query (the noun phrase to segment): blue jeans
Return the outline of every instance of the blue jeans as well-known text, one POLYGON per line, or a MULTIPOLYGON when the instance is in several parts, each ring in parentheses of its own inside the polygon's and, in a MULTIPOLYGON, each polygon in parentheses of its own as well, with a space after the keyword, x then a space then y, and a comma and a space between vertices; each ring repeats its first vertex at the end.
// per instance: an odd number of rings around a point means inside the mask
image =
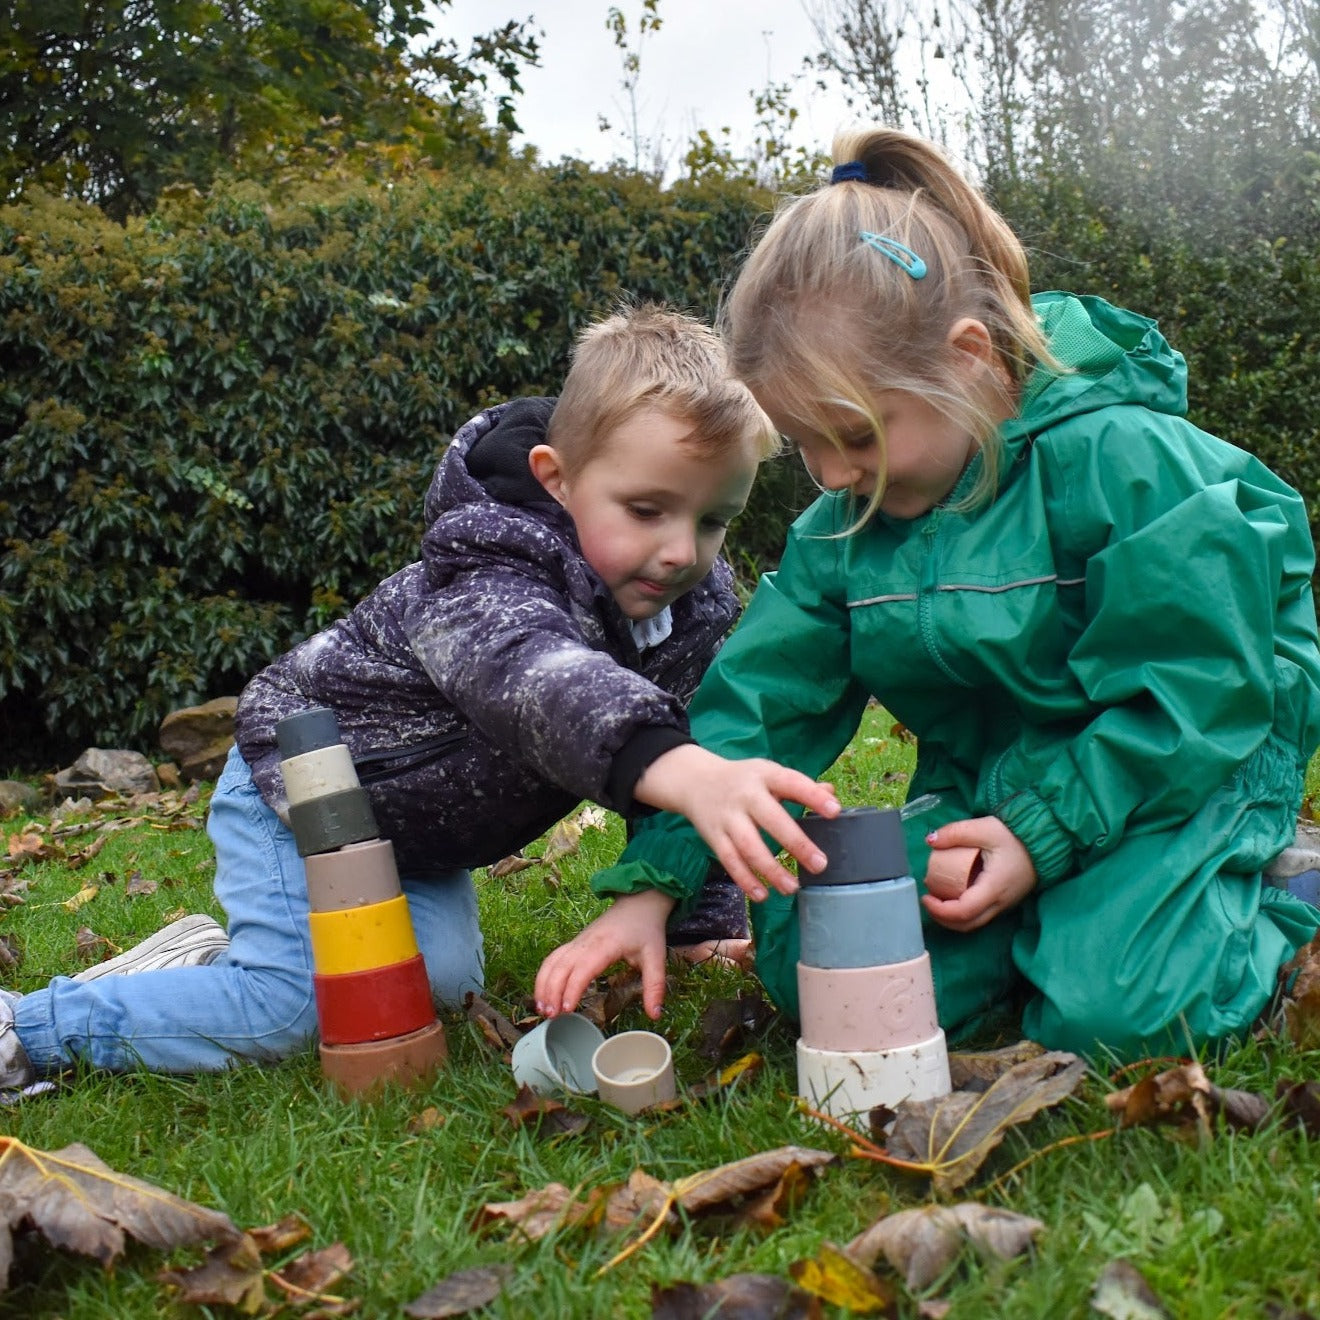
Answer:
MULTIPOLYGON (((141 1066, 156 1072, 186 1073, 224 1069, 240 1061, 277 1061, 306 1046, 315 1036, 317 1024, 304 866, 292 833, 260 796, 245 763, 235 747, 216 786, 206 826, 216 852, 215 894, 228 916, 229 950, 209 965, 105 976, 86 983, 56 976, 46 988, 23 996, 15 1006, 15 1030, 37 1073, 56 1071, 81 1058, 98 1068, 121 1071, 141 1066)), ((459 868, 400 876, 435 998, 457 1004, 465 992, 482 987, 483 955, 475 891, 468 871, 459 868)))

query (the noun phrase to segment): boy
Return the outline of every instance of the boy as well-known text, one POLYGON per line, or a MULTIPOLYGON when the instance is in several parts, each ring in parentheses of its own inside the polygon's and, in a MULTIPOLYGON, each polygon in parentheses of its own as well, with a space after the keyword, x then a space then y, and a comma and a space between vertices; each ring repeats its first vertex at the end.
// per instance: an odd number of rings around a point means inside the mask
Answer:
MULTIPOLYGON (((715 332, 691 318, 650 305, 609 317, 581 335, 560 399, 520 399, 485 411, 454 436, 428 491, 422 559, 388 578, 347 616, 279 658, 250 682, 239 699, 235 747, 217 785, 207 826, 218 857, 215 891, 229 918, 229 947, 201 947, 196 964, 76 981, 64 977, 26 997, 0 991, 0 1087, 22 1086, 81 1057, 99 1068, 191 1072, 286 1056, 309 1041, 316 1028, 304 871, 289 829, 274 726, 287 715, 318 705, 333 709, 384 837, 391 839, 434 994, 449 1003, 482 984, 482 940, 470 872, 532 841, 585 797, 627 815, 648 798, 636 789, 653 762, 689 742, 684 706, 738 611, 730 571, 718 555, 728 524, 746 504, 758 463, 776 448, 777 436, 745 387, 731 379, 715 332)), ((727 878, 713 875, 694 917, 670 933, 670 943, 746 935, 743 897, 727 878)))

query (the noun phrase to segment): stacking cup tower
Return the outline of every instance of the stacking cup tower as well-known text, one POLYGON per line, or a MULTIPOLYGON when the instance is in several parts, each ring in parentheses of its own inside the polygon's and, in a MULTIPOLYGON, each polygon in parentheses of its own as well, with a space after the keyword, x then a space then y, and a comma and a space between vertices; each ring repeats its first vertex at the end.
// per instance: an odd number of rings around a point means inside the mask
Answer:
POLYGON ((346 1095, 369 1093, 392 1081, 409 1087, 426 1080, 447 1057, 445 1035, 435 1015, 425 963, 418 949, 406 899, 400 888, 392 844, 381 838, 367 797, 330 709, 315 708, 279 721, 276 732, 292 830, 305 865, 322 1067, 326 1076, 346 1095))
POLYGON ((797 967, 801 1032, 797 1046, 798 1092, 810 1105, 838 1119, 865 1113, 877 1106, 938 1097, 951 1089, 945 1036, 938 1024, 930 960, 923 941, 917 887, 910 873, 899 811, 857 807, 830 818, 807 816, 800 824, 828 858, 827 869, 815 875, 801 872, 798 898, 800 957, 797 967))

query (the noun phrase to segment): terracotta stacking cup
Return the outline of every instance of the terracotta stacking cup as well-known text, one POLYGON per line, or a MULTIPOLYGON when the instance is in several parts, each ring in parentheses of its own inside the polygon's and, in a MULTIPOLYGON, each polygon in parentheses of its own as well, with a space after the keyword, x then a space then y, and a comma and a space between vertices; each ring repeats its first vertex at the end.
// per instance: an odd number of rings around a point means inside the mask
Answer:
POLYGON ((975 879, 982 867, 981 849, 967 847, 931 849, 925 880, 925 885, 928 892, 938 899, 954 899, 960 897, 975 879))

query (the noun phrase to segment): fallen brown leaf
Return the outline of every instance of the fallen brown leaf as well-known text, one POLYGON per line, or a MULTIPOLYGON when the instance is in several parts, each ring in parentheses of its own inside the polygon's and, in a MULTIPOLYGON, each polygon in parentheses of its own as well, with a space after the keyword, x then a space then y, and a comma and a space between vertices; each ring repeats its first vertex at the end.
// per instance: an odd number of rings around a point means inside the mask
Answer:
POLYGON ((784 1226, 793 1210, 803 1198, 811 1180, 809 1173, 796 1163, 788 1166, 775 1184, 763 1192, 748 1199, 738 1213, 738 1222, 768 1233, 784 1226))
POLYGON ((776 1274, 734 1274, 718 1281, 702 1284, 679 1282, 666 1286, 651 1284, 651 1320, 705 1320, 709 1317, 720 1317, 726 1320, 820 1320, 821 1310, 819 1299, 776 1274))
POLYGON ((465 992, 463 1002, 466 1015, 476 1025, 488 1042, 498 1049, 511 1049, 524 1034, 506 1017, 475 992, 465 992))
POLYGON ((281 1254, 311 1237, 311 1226, 299 1214, 289 1214, 275 1224, 246 1229, 262 1256, 281 1254))
POLYGON ((125 888, 126 897, 148 896, 158 891, 158 881, 146 879, 140 870, 134 870, 130 875, 125 888))
POLYGON ((604 978, 598 978, 589 992, 583 998, 577 1010, 604 1031, 608 1030, 628 1007, 642 1000, 642 985, 640 973, 631 967, 625 967, 604 978))
POLYGON ((513 1266, 505 1264, 469 1268, 452 1274, 403 1308, 404 1314, 417 1320, 444 1320, 448 1317, 460 1316, 487 1306, 499 1296, 513 1272, 513 1266))
POLYGON ((555 1098, 538 1094, 525 1084, 520 1087, 514 1100, 501 1111, 516 1128, 528 1127, 536 1130, 541 1136, 572 1134, 584 1130, 590 1122, 586 1115, 571 1110, 555 1098))
POLYGON ((869 1267, 882 1253, 890 1266, 903 1275, 910 1290, 923 1291, 957 1259, 967 1241, 988 1255, 1007 1260, 1028 1250, 1045 1225, 1033 1218, 971 1201, 952 1206, 931 1205, 903 1211, 880 1219, 847 1245, 848 1256, 869 1267))
POLYGON ((608 1231, 618 1231, 631 1227, 642 1215, 653 1215, 664 1207, 668 1221, 676 1223, 677 1219, 669 1205, 669 1186, 639 1168, 631 1173, 627 1182, 608 1191, 600 1224, 608 1231))
POLYGON ((948 1059, 952 1089, 956 1091, 983 1091, 1012 1067, 1039 1057, 1046 1052, 1043 1046, 1031 1041, 1024 1040, 997 1050, 980 1052, 949 1052, 948 1059))
POLYGON ((72 868, 78 868, 95 858, 105 845, 107 839, 106 835, 101 835, 90 842, 85 848, 69 853, 66 859, 66 865, 72 868))
POLYGON ((936 1192, 950 1193, 970 1181, 1010 1127, 1023 1123, 1072 1094, 1085 1076, 1086 1062, 1071 1053, 1054 1051, 1010 1067, 983 1092, 956 1091, 939 1099, 899 1104, 886 1152, 930 1174, 936 1192))
POLYGON ((1283 1006, 1285 1027, 1289 1038, 1300 1051, 1320 1048, 1320 936, 1317 936, 1280 970, 1280 978, 1293 978, 1287 990, 1283 1006))
POLYGON ((792 1165, 804 1170, 814 1169, 832 1162, 836 1157, 833 1153, 813 1148, 789 1145, 762 1152, 676 1180, 671 1184, 675 1204, 692 1214, 721 1205, 728 1206, 742 1197, 776 1183, 792 1165))
POLYGON ((53 860, 62 860, 65 856, 65 851, 58 843, 47 840, 44 835, 36 831, 25 831, 8 836, 7 847, 8 856, 11 860, 22 862, 53 860))
POLYGON ((759 1033, 774 1019, 775 1011, 762 995, 753 993, 740 993, 737 997, 712 1000, 701 1015, 701 1042, 697 1049, 700 1054, 714 1062, 719 1062, 744 1045, 748 1036, 759 1033))
POLYGON ((1281 1103, 1284 1116, 1300 1125, 1312 1138, 1320 1138, 1320 1081, 1307 1081, 1290 1084, 1280 1080, 1276 1087, 1276 1096, 1281 1103))
POLYGON ((436 1129, 444 1124, 447 1117, 435 1106, 428 1106, 411 1118, 407 1125, 408 1131, 415 1135, 436 1129))
POLYGON ((12 1228, 27 1220, 54 1246, 94 1257, 106 1268, 123 1252, 126 1234, 149 1246, 162 1249, 214 1241, 233 1242, 240 1232, 227 1216, 184 1200, 150 1183, 110 1169, 86 1146, 76 1143, 51 1152, 29 1147, 15 1138, 0 1136, 0 1292, 5 1286, 12 1257, 12 1228))
POLYGON ((1168 1313, 1141 1273, 1126 1260, 1117 1259, 1106 1265, 1094 1285, 1091 1302, 1092 1309, 1115 1320, 1166 1320, 1168 1313))
POLYGON ((793 1262, 789 1268, 790 1274, 800 1287, 834 1305, 847 1308, 849 1312, 862 1315, 883 1313, 886 1317, 897 1317, 897 1291, 894 1286, 848 1256, 846 1252, 829 1242, 822 1242, 815 1258, 793 1262))
POLYGON ((487 872, 492 879, 501 879, 522 870, 538 865, 539 859, 526 857, 518 853, 504 858, 492 865, 487 872))
POLYGON ((1131 1086, 1105 1096, 1106 1106, 1116 1117, 1120 1127, 1166 1123, 1195 1123, 1206 1138, 1211 1134, 1215 1117, 1220 1114, 1233 1127, 1249 1131, 1257 1131, 1268 1119, 1271 1105, 1265 1098, 1246 1091, 1215 1087, 1199 1063, 1188 1063, 1149 1076, 1131 1086))
POLYGON ((583 828, 574 820, 561 820, 553 829, 548 839, 544 850, 539 859, 544 864, 550 864, 562 858, 576 853, 579 847, 583 828))
POLYGON ((75 934, 75 955, 80 962, 87 964, 99 962, 119 952, 118 947, 107 938, 96 933, 86 926, 80 926, 75 934))
POLYGON ((598 1221, 602 1199, 601 1193, 590 1193, 581 1201, 570 1189, 559 1183, 551 1183, 514 1201, 487 1203, 477 1214, 474 1226, 480 1229, 498 1223, 508 1224, 529 1241, 538 1241, 556 1228, 574 1226, 598 1221))
POLYGON ((158 1281, 178 1292, 178 1300, 193 1305, 230 1305, 247 1314, 256 1314, 266 1308, 264 1270, 257 1245, 249 1235, 243 1234, 238 1239, 208 1251, 202 1264, 193 1268, 161 1270, 157 1276, 158 1281))
POLYGON ((343 1303, 344 1299, 329 1295, 329 1290, 353 1268, 353 1259, 344 1244, 338 1242, 318 1250, 302 1253, 278 1271, 272 1271, 269 1276, 271 1282, 299 1306, 322 1302, 333 1304, 343 1303))

